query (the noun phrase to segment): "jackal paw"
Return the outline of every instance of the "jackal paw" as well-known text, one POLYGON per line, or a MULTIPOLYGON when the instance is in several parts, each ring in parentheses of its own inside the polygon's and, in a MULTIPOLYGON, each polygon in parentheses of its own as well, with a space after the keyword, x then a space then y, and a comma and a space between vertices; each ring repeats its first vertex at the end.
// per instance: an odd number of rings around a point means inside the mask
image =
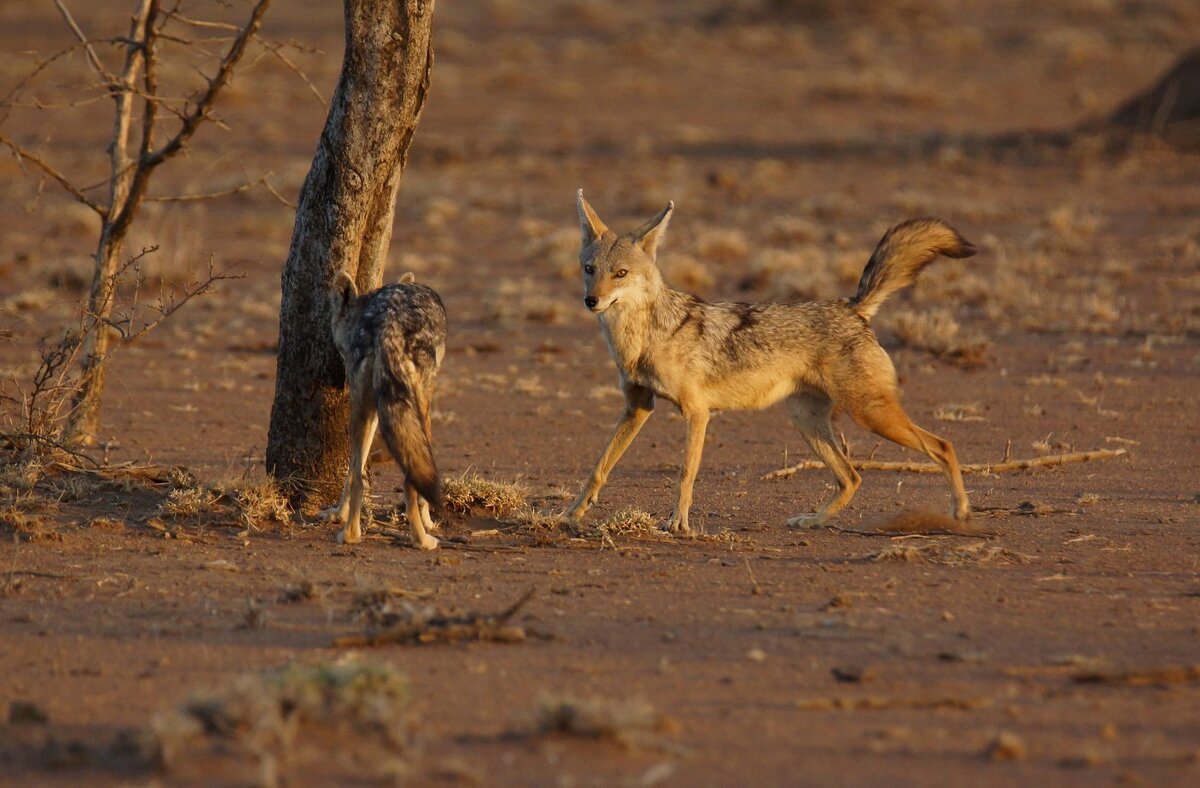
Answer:
POLYGON ((340 544, 359 544, 362 540, 362 535, 361 530, 357 530, 352 533, 347 529, 344 528, 337 533, 337 542, 340 544))
POLYGON ((676 535, 687 535, 691 533, 686 517, 682 517, 674 513, 670 519, 661 524, 660 529, 676 535))
POLYGON ((796 516, 788 519, 786 522, 787 527, 814 529, 824 526, 827 520, 826 516, 820 513, 810 513, 796 516))
POLYGON ((971 519, 972 513, 969 504, 964 504, 961 506, 956 506, 952 509, 951 514, 952 518, 959 521, 965 521, 971 519))
POLYGON ((340 504, 319 511, 315 517, 320 521, 332 523, 344 523, 346 519, 347 515, 340 504))
POLYGON ((412 546, 417 549, 424 550, 433 550, 438 548, 440 540, 428 534, 424 534, 422 539, 412 538, 412 546))

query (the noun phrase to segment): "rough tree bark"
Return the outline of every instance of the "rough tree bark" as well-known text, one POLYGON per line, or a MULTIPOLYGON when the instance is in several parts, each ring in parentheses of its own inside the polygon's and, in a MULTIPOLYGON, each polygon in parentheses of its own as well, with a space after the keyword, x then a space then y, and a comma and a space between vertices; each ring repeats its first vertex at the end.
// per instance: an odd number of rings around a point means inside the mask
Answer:
POLYGON ((431 35, 434 0, 345 0, 346 42, 341 74, 311 168, 299 196, 292 241, 283 274, 276 384, 266 451, 266 468, 300 507, 310 510, 331 504, 339 494, 348 459, 347 430, 348 408, 342 364, 330 332, 327 291, 335 273, 343 269, 354 277, 360 292, 379 287, 391 236, 395 201, 410 145, 425 101, 433 58, 431 35))

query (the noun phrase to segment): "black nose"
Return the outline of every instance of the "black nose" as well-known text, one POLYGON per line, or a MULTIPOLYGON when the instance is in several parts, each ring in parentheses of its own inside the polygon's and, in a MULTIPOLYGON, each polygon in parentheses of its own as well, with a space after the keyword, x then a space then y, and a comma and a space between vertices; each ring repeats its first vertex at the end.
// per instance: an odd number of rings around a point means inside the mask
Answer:
POLYGON ((595 307, 598 303, 598 298, 594 296, 586 296, 584 300, 585 305, 590 309, 595 307))

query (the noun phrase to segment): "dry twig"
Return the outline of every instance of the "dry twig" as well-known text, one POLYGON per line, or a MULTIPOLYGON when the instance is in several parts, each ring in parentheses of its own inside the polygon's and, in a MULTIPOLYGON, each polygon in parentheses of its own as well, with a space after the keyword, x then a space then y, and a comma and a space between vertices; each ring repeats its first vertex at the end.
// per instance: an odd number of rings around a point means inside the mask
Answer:
POLYGON ((513 643, 526 641, 528 634, 523 627, 508 624, 510 620, 533 596, 536 590, 532 588, 507 609, 494 614, 471 613, 460 615, 447 615, 428 605, 403 604, 400 611, 388 613, 378 622, 383 628, 377 632, 372 624, 366 636, 349 636, 336 638, 332 644, 338 648, 358 648, 395 643, 418 643, 479 641, 513 643))
POLYGON ((1116 684, 1130 686, 1153 686, 1188 683, 1200 680, 1200 664, 1194 664, 1150 669, 1117 672, 1089 671, 1078 673, 1072 676, 1073 682, 1087 684, 1116 684))
MULTIPOLYGON (((960 466, 961 473, 994 473, 1054 466, 1116 458, 1128 454, 1125 448, 1063 453, 1025 459, 1007 460, 997 463, 982 463, 964 464, 960 466)), ((850 462, 856 470, 877 470, 922 473, 942 473, 941 468, 934 463, 927 463, 867 460, 850 462)), ((805 460, 790 466, 773 471, 760 478, 764 480, 787 478, 802 470, 825 469, 825 463, 815 460, 805 460)))

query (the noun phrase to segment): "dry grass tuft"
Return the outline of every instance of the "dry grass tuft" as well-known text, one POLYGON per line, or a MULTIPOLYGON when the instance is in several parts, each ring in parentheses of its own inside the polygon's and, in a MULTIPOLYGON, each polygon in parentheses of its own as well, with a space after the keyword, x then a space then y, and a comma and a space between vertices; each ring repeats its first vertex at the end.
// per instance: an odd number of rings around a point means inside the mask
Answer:
POLYGON ((567 323, 572 319, 586 314, 585 310, 580 309, 574 299, 542 295, 546 289, 528 277, 517 279, 504 277, 494 284, 489 301, 484 306, 484 319, 498 324, 507 325, 529 322, 550 325, 559 325, 567 323))
POLYGON ((393 643, 424 644, 439 642, 490 642, 513 643, 525 642, 531 635, 523 627, 508 623, 533 596, 535 590, 531 589, 507 609, 494 613, 450 613, 427 603, 396 599, 390 590, 382 590, 373 594, 357 596, 352 607, 352 615, 367 619, 366 635, 335 638, 334 645, 339 648, 359 648, 393 643))
POLYGON ((735 229, 723 229, 711 228, 698 232, 695 243, 695 254, 700 258, 719 264, 736 263, 746 259, 750 250, 750 245, 742 232, 735 229))
POLYGON ((169 771, 182 778, 192 760, 208 775, 218 762, 253 772, 256 784, 272 785, 307 773, 305 767, 322 771, 341 765, 330 754, 353 764, 358 780, 365 763, 375 764, 373 777, 396 777, 403 773, 410 740, 404 713, 409 701, 409 682, 404 675, 388 664, 337 663, 310 665, 294 664, 276 673, 244 676, 223 691, 190 699, 180 710, 156 716, 152 726, 159 761, 169 771))
POLYGON ((267 611, 259 601, 251 598, 247 603, 237 627, 239 629, 257 631, 265 629, 270 616, 267 611))
POLYGON ((685 254, 674 254, 661 258, 659 264, 666 280, 672 286, 685 291, 703 294, 709 292, 715 283, 715 278, 706 265, 695 257, 685 254))
POLYGON ((963 335, 958 324, 949 310, 941 308, 935 308, 922 312, 903 310, 896 312, 892 319, 892 328, 898 339, 906 346, 916 349, 928 351, 940 357, 965 366, 977 366, 984 362, 991 343, 981 335, 963 335))
POLYGON ((10 571, 0 575, 0 598, 4 598, 17 595, 24 590, 24 581, 22 577, 10 571))
POLYGON ((659 527, 657 518, 647 512, 631 507, 624 507, 605 520, 593 525, 586 525, 581 528, 577 526, 574 533, 578 537, 603 541, 621 537, 665 539, 670 539, 659 527))
POLYGON ((452 511, 468 514, 480 508, 497 519, 506 518, 528 508, 528 494, 526 488, 518 482, 501 482, 485 479, 476 473, 468 472, 456 477, 448 477, 443 480, 443 494, 446 507, 452 511))
POLYGON ((776 216, 767 221, 763 229, 763 236, 766 241, 775 245, 813 243, 823 241, 828 234, 821 225, 805 217, 789 216, 776 216))
POLYGON ((746 276, 741 283, 742 288, 761 291, 768 300, 807 300, 833 298, 837 293, 838 287, 832 265, 825 251, 819 247, 811 245, 788 249, 768 249, 757 255, 751 262, 746 276))
POLYGON ((219 481, 210 485, 200 481, 184 469, 174 469, 169 477, 172 487, 158 509, 158 516, 177 519, 198 519, 213 525, 235 525, 244 528, 260 528, 269 523, 288 523, 293 512, 288 501, 269 477, 254 478, 242 477, 219 481))
POLYGON ((923 562, 951 566, 970 564, 1007 564, 1024 563, 1034 559, 1030 556, 984 542, 979 542, 962 545, 940 541, 913 542, 909 541, 893 544, 867 556, 862 560, 874 561, 923 562))
POLYGON ((46 468, 42 462, 35 460, 0 463, 0 490, 7 493, 15 490, 22 491, 32 490, 46 475, 46 468))
POLYGON ((5 533, 11 536, 11 541, 41 542, 46 541, 63 541, 63 534, 57 530, 45 519, 19 511, 15 506, 11 506, 6 510, 0 512, 0 533, 5 533))
POLYGON ((652 515, 642 510, 631 507, 624 507, 598 525, 596 529, 609 536, 649 535, 661 534, 657 519, 652 515))
POLYGON ((958 422, 983 421, 982 408, 978 403, 947 403, 937 407, 933 414, 936 419, 942 421, 958 422))
POLYGON ((587 698, 562 696, 544 698, 540 704, 537 720, 537 733, 561 733, 581 737, 611 740, 626 746, 645 744, 653 734, 672 733, 678 729, 678 723, 673 719, 660 713, 649 703, 639 700, 622 700, 593 697, 587 698))
POLYGON ((286 604, 292 604, 307 601, 324 599, 324 589, 317 583, 307 578, 303 578, 288 586, 281 595, 279 601, 286 604))
POLYGON ((558 535, 575 535, 575 529, 573 524, 563 512, 540 509, 531 504, 517 508, 511 515, 503 519, 505 523, 514 526, 517 532, 537 537, 542 537, 558 535))
POLYGON ((1048 212, 1043 221, 1041 230, 1031 239, 1037 247, 1047 251, 1074 252, 1081 251, 1094 237, 1101 224, 1100 218, 1086 208, 1078 205, 1064 204, 1048 212))
POLYGON ((203 513, 209 513, 213 511, 221 496, 216 491, 197 483, 186 487, 177 487, 169 491, 167 497, 159 506, 159 516, 179 518, 191 518, 196 517, 203 513))
POLYGON ((218 488, 233 504, 244 524, 249 526, 269 522, 284 523, 289 522, 292 512, 289 501, 279 490, 272 479, 265 477, 254 479, 244 478, 221 484, 218 488))

